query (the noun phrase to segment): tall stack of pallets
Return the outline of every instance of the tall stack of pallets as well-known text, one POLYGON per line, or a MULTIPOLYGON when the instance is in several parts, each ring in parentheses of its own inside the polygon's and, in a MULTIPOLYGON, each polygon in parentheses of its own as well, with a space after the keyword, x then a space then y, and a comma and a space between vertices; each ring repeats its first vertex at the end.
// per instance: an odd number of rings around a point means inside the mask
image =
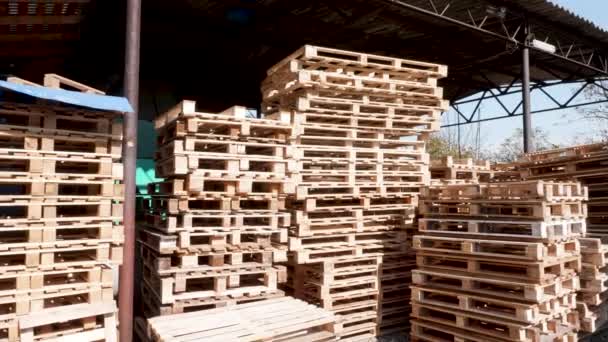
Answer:
POLYGON ((284 212, 285 194, 294 191, 287 171, 286 140, 292 130, 289 123, 276 120, 250 118, 244 107, 233 107, 219 114, 197 112, 193 101, 184 101, 156 119, 159 146, 156 158, 156 174, 165 181, 149 185, 151 199, 143 222, 138 228, 138 237, 143 274, 142 294, 145 314, 149 317, 200 310, 281 296, 276 284, 285 279, 284 267, 273 266, 273 261, 286 261, 286 237, 291 215, 284 212))
POLYGON ((410 272, 414 264, 410 246, 411 237, 416 228, 413 222, 419 188, 429 182, 428 155, 425 151, 425 140, 429 133, 438 130, 441 111, 447 110, 447 102, 442 99, 442 89, 437 87, 437 79, 447 76, 446 66, 313 46, 305 46, 270 69, 262 87, 264 112, 268 118, 291 118, 293 129, 290 144, 296 190, 287 203, 293 215, 289 241, 288 286, 295 296, 340 314, 343 318, 342 339, 364 339, 380 334, 406 330, 408 325, 410 272))
POLYGON ((12 341, 34 341, 58 338, 68 338, 75 341, 116 340, 116 306, 113 296, 113 265, 120 264, 122 257, 122 203, 123 199, 121 153, 122 128, 116 121, 118 113, 47 103, 22 103, 0 102, 0 276, 1 290, 0 339, 12 341))
POLYGON ((526 182, 484 183, 473 185, 446 185, 424 189, 420 200, 420 231, 422 235, 414 237, 418 269, 413 271, 412 302, 412 337, 414 341, 458 340, 475 341, 575 341, 580 324, 576 304, 581 258, 578 238, 584 234, 586 190, 576 182, 554 182, 530 181, 526 182))
POLYGON ((585 323, 583 327, 584 331, 593 332, 602 325, 608 322, 608 270, 606 258, 608 251, 608 143, 599 143, 538 152, 525 155, 522 159, 516 163, 505 166, 519 171, 522 179, 567 180, 574 180, 579 181, 588 188, 588 196, 587 207, 588 213, 586 238, 580 240, 582 248, 583 260, 583 268, 581 274, 581 291, 579 295, 579 308, 585 323))

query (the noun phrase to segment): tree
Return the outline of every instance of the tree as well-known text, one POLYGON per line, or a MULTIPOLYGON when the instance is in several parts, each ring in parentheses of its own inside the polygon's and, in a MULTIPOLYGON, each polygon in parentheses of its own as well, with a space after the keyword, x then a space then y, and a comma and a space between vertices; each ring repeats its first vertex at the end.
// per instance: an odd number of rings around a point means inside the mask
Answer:
MULTIPOLYGON (((490 159, 497 162, 513 162, 519 159, 523 156, 523 129, 518 128, 511 136, 507 138, 499 145, 497 150, 490 156, 490 159)), ((539 128, 535 128, 534 133, 533 146, 535 151, 540 151, 550 149, 559 148, 560 146, 549 141, 547 132, 546 132, 539 128)))
POLYGON ((451 138, 449 134, 438 133, 431 135, 431 136, 427 143, 427 150, 432 160, 439 159, 447 156, 451 156, 457 158, 471 158, 475 155, 473 147, 465 144, 458 144, 458 142, 451 138))
MULTIPOLYGON (((600 133, 601 140, 608 140, 608 103, 600 103, 600 104, 588 107, 584 107, 578 108, 578 111, 584 119, 588 120, 595 125, 600 133)), ((608 81, 596 81, 597 85, 592 85, 585 88, 584 93, 585 98, 592 101, 601 101, 608 100, 608 81)))

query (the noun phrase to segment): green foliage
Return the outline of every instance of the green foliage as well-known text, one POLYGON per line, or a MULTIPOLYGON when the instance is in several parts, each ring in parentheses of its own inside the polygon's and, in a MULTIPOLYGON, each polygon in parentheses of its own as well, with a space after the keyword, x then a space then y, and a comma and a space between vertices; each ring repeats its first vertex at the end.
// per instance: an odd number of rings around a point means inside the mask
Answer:
POLYGON ((452 156, 458 158, 460 157, 465 158, 472 157, 473 155, 470 147, 466 146, 461 147, 460 152, 459 151, 458 144, 452 142, 444 136, 438 135, 432 135, 430 139, 427 142, 427 150, 430 155, 431 159, 440 159, 446 156, 452 156))
MULTIPOLYGON (((509 137, 504 140, 498 147, 496 151, 489 156, 492 161, 503 162, 513 162, 519 159, 523 156, 523 129, 519 128, 509 137)), ((550 149, 559 148, 560 146, 549 141, 547 132, 546 132, 539 128, 535 128, 533 141, 534 151, 540 151, 550 149)))

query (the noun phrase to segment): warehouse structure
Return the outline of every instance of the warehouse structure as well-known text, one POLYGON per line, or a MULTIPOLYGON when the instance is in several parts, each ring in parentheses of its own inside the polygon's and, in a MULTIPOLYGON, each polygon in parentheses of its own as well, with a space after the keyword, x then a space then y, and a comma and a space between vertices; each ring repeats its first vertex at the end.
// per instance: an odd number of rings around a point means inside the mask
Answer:
MULTIPOLYGON (((0 61, 0 74, 20 76, 35 81, 50 71, 68 76, 112 93, 123 93, 140 104, 139 119, 149 121, 180 99, 191 98, 202 104, 210 111, 220 111, 235 103, 257 109, 262 100, 258 88, 266 69, 274 63, 306 43, 398 57, 402 57, 449 65, 449 76, 440 83, 464 124, 480 120, 458 108, 472 102, 477 109, 483 101, 522 92, 521 105, 502 114, 484 116, 483 120, 522 115, 524 123, 524 140, 527 151, 531 145, 531 120, 530 91, 542 92, 550 96, 553 85, 577 83, 580 87, 570 99, 554 100, 555 108, 566 108, 582 104, 574 100, 589 85, 600 85, 598 81, 608 74, 608 34, 591 23, 545 0, 521 1, 516 3, 503 1, 393 0, 353 1, 341 0, 328 2, 310 1, 174 1, 169 5, 159 0, 147 1, 141 9, 141 34, 139 30, 139 1, 129 0, 128 11, 123 1, 56 0, 44 3, 22 0, 1 0, 0 5, 0 41, 4 42, 0 61), (141 54, 141 92, 137 84, 140 50, 141 54), (129 21, 126 49, 124 48, 125 18, 129 21), (121 83, 126 54, 125 87, 121 83)), ((129 220, 135 208, 130 203, 128 192, 134 190, 135 146, 127 141, 124 153, 126 190, 125 221, 128 237, 133 228, 129 220)), ((126 138, 133 139, 135 114, 126 119, 126 138)), ((125 274, 129 274, 131 256, 125 255, 125 274)), ((127 291, 120 302, 128 306, 131 297, 127 291)), ((140 158, 145 158, 146 151, 140 150, 140 158)))

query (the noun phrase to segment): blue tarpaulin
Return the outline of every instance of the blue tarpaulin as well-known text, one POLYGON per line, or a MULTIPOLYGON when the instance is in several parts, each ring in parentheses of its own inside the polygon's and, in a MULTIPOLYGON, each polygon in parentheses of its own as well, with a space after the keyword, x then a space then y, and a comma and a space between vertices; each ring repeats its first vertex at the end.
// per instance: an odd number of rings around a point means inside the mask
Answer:
POLYGON ((66 90, 17 84, 0 80, 0 88, 6 90, 15 92, 42 99, 101 110, 120 112, 125 113, 134 111, 127 98, 113 96, 92 94, 66 90))

